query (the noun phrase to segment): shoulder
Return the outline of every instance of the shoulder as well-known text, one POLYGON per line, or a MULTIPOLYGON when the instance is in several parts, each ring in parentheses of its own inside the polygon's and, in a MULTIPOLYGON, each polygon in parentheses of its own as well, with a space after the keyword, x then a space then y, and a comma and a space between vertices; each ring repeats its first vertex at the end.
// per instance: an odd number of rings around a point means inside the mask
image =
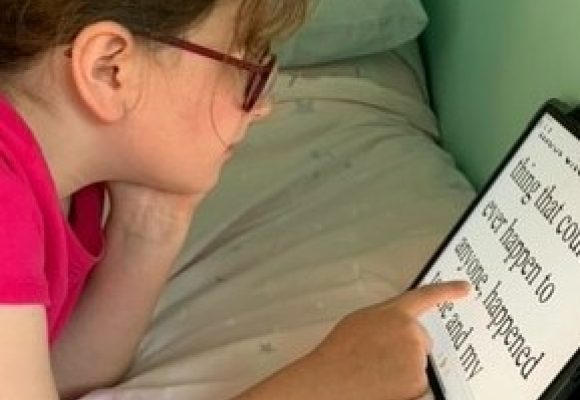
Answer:
POLYGON ((20 169, 19 164, 15 162, 9 153, 4 150, 0 143, 0 225, 10 224, 12 222, 20 224, 35 225, 35 229, 40 229, 39 225, 40 220, 37 206, 31 185, 27 181, 26 176, 20 169))
POLYGON ((44 264, 45 251, 44 236, 41 215, 29 184, 13 169, 11 164, 6 162, 5 157, 0 156, 0 303, 37 303, 46 304, 48 300, 47 287, 44 264))
POLYGON ((16 263, 20 264, 25 262, 29 263, 39 258, 30 253, 41 253, 43 244, 42 220, 40 211, 32 189, 25 176, 18 171, 18 165, 10 160, 10 155, 3 151, 1 144, 0 146, 0 273, 8 268, 7 264, 16 263))

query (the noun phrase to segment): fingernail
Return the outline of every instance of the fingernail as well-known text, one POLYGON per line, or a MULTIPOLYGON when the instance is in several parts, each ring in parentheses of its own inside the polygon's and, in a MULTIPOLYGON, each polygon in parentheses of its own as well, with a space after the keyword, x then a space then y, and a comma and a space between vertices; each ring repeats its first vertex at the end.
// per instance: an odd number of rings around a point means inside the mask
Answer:
POLYGON ((456 280, 454 281, 449 281, 449 284, 453 285, 456 290, 460 291, 465 292, 465 296, 471 292, 471 285, 468 281, 462 280, 456 280))

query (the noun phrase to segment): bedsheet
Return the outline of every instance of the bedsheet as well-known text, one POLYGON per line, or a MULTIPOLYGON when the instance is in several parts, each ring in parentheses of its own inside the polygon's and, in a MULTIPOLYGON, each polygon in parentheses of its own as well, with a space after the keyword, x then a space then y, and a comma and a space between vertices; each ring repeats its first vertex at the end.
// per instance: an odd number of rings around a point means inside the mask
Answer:
POLYGON ((436 120, 424 100, 364 79, 341 77, 306 77, 290 73, 281 76, 276 88, 276 108, 271 117, 253 127, 246 141, 223 172, 221 182, 196 214, 185 246, 174 267, 150 325, 128 373, 117 387, 98 390, 85 396, 82 400, 216 400, 229 398, 314 348, 341 317, 356 309, 385 300, 404 290, 474 196, 473 189, 456 168, 450 156, 439 147, 436 120))

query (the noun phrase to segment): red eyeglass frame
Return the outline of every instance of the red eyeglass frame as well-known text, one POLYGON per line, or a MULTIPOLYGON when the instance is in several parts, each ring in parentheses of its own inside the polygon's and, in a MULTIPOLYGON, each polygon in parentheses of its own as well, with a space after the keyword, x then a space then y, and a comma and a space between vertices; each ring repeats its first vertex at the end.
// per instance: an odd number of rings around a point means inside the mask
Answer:
MULTIPOLYGON (((224 53, 175 37, 143 32, 139 32, 138 35, 154 41, 174 47, 218 61, 250 72, 244 95, 244 100, 242 106, 243 112, 250 112, 256 104, 266 93, 272 87, 266 87, 276 70, 278 65, 276 55, 267 50, 260 59, 262 63, 267 60, 266 64, 257 64, 241 59, 235 58, 228 54, 224 53)), ((68 48, 64 55, 72 57, 72 48, 68 48)))
MULTIPOLYGON (((181 39, 176 37, 144 32, 139 32, 138 35, 154 41, 209 58, 250 72, 244 95, 244 100, 242 106, 243 112, 250 112, 256 104, 266 93, 272 87, 266 87, 278 65, 277 59, 276 55, 267 50, 261 58, 261 62, 268 61, 264 64, 257 64, 241 59, 236 58, 228 54, 181 39)), ((72 56, 72 48, 69 48, 65 53, 68 57, 72 56)))

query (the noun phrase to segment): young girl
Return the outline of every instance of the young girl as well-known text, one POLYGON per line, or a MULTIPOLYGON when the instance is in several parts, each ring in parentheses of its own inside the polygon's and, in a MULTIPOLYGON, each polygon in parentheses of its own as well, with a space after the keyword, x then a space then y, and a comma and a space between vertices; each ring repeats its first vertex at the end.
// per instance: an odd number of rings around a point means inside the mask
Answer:
MULTIPOLYGON (((0 399, 37 400, 72 399, 92 389, 114 384, 128 367, 198 205, 217 182, 220 169, 231 155, 251 122, 269 114, 268 90, 276 74, 275 57, 269 53, 269 42, 296 27, 305 16, 306 0, 0 0, 0 269, 0 399), (101 231, 105 190, 110 201, 110 212, 101 231)), ((425 366, 429 340, 415 318, 439 302, 465 296, 465 284, 453 283, 422 288, 391 301, 353 313, 344 319, 311 353, 240 395, 238 399, 407 399, 421 395, 426 389, 425 366)))

